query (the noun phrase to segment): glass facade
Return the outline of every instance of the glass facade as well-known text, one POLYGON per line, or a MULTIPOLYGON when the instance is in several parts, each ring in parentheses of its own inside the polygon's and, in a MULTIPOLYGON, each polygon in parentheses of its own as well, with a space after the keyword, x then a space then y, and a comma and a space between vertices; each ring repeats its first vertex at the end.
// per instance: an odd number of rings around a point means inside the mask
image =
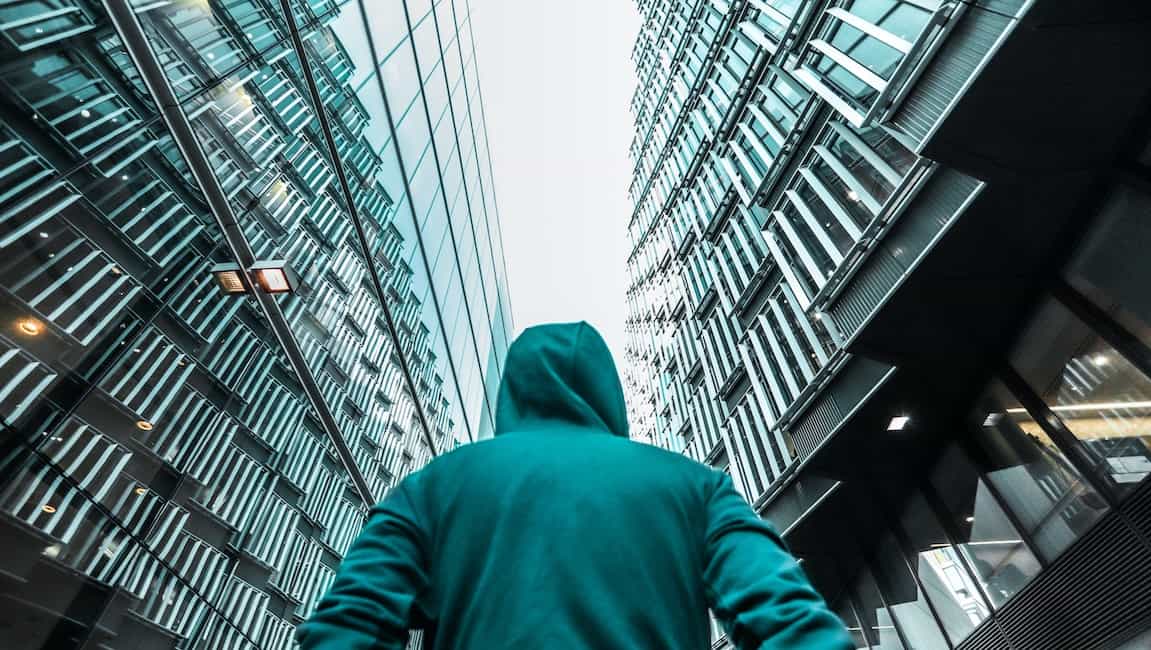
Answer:
MULTIPOLYGON (((780 516, 784 536, 798 538, 806 570, 850 629, 858 648, 987 648, 1011 608, 1075 547, 1107 524, 1146 544, 1146 533, 1116 513, 1148 502, 1151 486, 1151 307, 1146 290, 1151 177, 1145 145, 1125 159, 1112 187, 1097 216, 1075 213, 1077 224, 1094 223, 1063 266, 1054 253, 1012 326, 988 360, 955 363, 967 385, 948 407, 960 412, 927 442, 904 443, 923 458, 872 470, 852 460, 879 431, 850 431, 851 418, 886 381, 847 372, 867 360, 854 341, 924 252, 979 197, 980 182, 924 155, 923 124, 910 128, 900 106, 938 64, 939 79, 955 73, 954 61, 940 61, 957 23, 985 9, 928 0, 640 0, 644 22, 632 53, 639 80, 631 106, 635 121, 631 199, 626 380, 635 438, 683 453, 731 474, 738 489, 761 511, 780 516), (816 456, 821 443, 838 450, 816 456)), ((884 408, 899 408, 924 396, 884 394, 884 408)), ((934 85, 917 98, 912 113, 941 100, 934 85)), ((912 420, 886 413, 882 419, 892 437, 912 420)), ((1032 615, 1015 607, 1010 624, 1023 629, 1032 615)), ((1061 647, 1016 636, 1012 647, 1061 647)), ((905 346, 949 344, 922 333, 905 346)), ((989 55, 987 49, 962 51, 973 62, 989 55)), ((977 245, 964 263, 982 264, 977 245)), ((949 372, 942 364, 916 373, 949 372)))
POLYGON ((20 0, 0 4, 0 250, 0 536, 0 625, 11 648, 291 648, 293 630, 321 596, 374 500, 435 455, 491 434, 497 383, 512 326, 497 208, 467 1, 447 0, 380 4, 334 0, 20 0), (297 280, 290 294, 269 295, 240 270, 242 295, 226 295, 215 274, 223 268, 252 268, 254 261, 290 269, 297 280))
POLYGON ((673 2, 639 2, 646 19, 632 54, 641 80, 631 104, 637 130, 630 149, 635 165, 631 194, 636 207, 630 222, 628 385, 636 437, 707 460, 724 445, 737 483, 754 502, 795 459, 795 449, 784 425, 846 358, 841 334, 821 313, 936 167, 914 153, 907 138, 876 121, 875 92, 886 93, 897 70, 911 65, 907 57, 929 45, 938 34, 921 21, 935 10, 918 2, 801 2, 780 0, 673 2), (850 107, 840 95, 862 83, 850 71, 883 65, 888 80, 881 91, 852 90, 850 107))

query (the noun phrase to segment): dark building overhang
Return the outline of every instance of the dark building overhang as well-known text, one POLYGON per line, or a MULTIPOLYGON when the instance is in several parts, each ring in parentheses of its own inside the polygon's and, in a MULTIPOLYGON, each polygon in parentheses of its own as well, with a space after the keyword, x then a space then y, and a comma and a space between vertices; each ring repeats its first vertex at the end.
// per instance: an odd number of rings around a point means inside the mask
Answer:
MULTIPOLYGON (((983 382, 1002 365, 1007 350, 1087 225, 1091 208, 1107 189, 1106 183, 1151 97, 1151 81, 1142 62, 1151 61, 1151 5, 1108 0, 1096 3, 1022 3, 1014 18, 991 2, 977 3, 963 20, 975 20, 978 11, 1010 25, 967 82, 953 87, 956 97, 931 128, 915 134, 921 154, 942 165, 922 185, 899 218, 863 262, 848 286, 823 309, 842 333, 854 365, 894 367, 871 392, 853 391, 851 403, 837 405, 835 420, 806 445, 795 465, 759 505, 761 512, 787 532, 788 542, 802 555, 828 553, 827 530, 840 530, 845 512, 861 514, 866 510, 845 486, 865 480, 898 499, 955 435, 983 382), (910 415, 913 424, 904 431, 886 431, 894 415, 910 415)), ((810 421, 826 420, 820 402, 839 400, 834 381, 787 427, 794 437, 810 421)), ((861 544, 874 543, 879 527, 869 531, 864 513, 855 534, 861 544)), ((889 126, 898 131, 911 121, 897 111, 889 126)), ((949 38, 966 38, 961 26, 949 38)), ((933 73, 929 68, 920 81, 928 84, 933 73)))

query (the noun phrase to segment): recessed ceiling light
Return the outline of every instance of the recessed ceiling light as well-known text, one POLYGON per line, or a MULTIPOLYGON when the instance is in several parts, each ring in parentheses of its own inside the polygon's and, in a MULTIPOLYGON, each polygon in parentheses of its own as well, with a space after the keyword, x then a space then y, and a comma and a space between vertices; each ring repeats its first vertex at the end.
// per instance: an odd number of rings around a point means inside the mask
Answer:
POLYGON ((910 421, 911 417, 904 415, 900 415, 892 418, 887 427, 887 431, 898 431, 904 429, 910 421))
POLYGON ((48 504, 44 504, 41 508, 43 512, 51 514, 56 512, 57 510, 55 506, 48 504))
POLYGON ((150 431, 153 429, 153 425, 150 421, 144 420, 138 420, 135 424, 137 428, 143 431, 150 431))
POLYGON ((983 422, 983 426, 987 427, 996 425, 1003 419, 1003 414, 999 412, 988 413, 983 422))
POLYGON ((1109 364, 1110 362, 1109 358, 1103 354, 1097 354, 1092 359, 1092 363, 1097 366, 1104 366, 1109 364))
POLYGON ((136 488, 135 491, 136 494, 142 496, 148 493, 148 492, 147 488, 141 486, 136 488))
POLYGON ((967 516, 965 519, 966 522, 970 523, 974 522, 975 518, 973 515, 971 516, 967 516))

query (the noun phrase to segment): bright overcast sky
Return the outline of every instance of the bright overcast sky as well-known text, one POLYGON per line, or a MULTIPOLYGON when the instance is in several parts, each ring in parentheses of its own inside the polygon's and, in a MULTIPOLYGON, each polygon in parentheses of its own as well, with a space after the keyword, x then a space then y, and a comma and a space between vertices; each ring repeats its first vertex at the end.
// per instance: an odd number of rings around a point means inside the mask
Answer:
POLYGON ((629 103, 635 85, 630 52, 640 22, 632 0, 471 0, 473 27, 500 213, 512 306, 517 330, 543 322, 587 320, 602 332, 620 366, 623 360, 627 241, 625 228, 632 208, 626 194, 631 172, 627 151, 633 131, 629 103))

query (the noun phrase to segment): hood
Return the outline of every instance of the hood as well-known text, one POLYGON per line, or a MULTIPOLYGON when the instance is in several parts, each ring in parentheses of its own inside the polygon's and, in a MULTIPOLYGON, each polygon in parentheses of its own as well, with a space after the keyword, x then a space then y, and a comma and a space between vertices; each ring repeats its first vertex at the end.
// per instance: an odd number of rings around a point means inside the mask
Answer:
POLYGON ((509 347, 497 402, 495 435, 516 431, 530 431, 567 426, 596 429, 626 438, 628 431, 627 416, 622 386, 610 352, 599 333, 586 322, 542 325, 528 328, 509 347))

